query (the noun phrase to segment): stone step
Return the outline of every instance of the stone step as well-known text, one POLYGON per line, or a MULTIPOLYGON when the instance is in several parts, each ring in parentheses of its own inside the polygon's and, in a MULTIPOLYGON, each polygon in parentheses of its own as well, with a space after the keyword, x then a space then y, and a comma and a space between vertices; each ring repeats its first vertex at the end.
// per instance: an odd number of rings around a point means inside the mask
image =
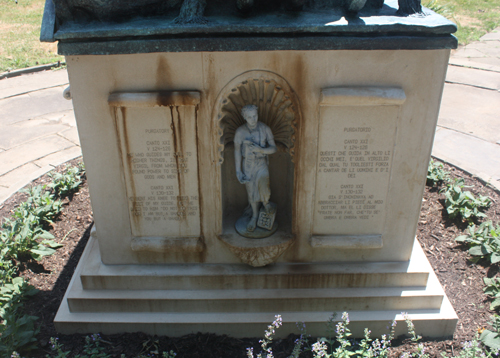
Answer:
MULTIPOLYGON (((281 314, 284 326, 276 331, 276 337, 283 338, 291 333, 300 334, 296 322, 305 322, 307 329, 307 334, 313 336, 324 336, 326 332, 326 321, 332 315, 331 311, 286 312, 282 310, 278 312, 220 313, 185 313, 137 312, 133 313, 113 312, 93 312, 71 313, 68 309, 67 300, 63 302, 54 322, 58 332, 65 334, 101 332, 105 334, 110 334, 114 332, 142 332, 153 335, 181 336, 199 332, 209 332, 228 335, 239 338, 246 337, 262 337, 266 328, 275 318, 275 314, 281 314)), ((408 317, 414 322, 417 334, 424 334, 428 337, 439 337, 452 335, 456 326, 457 316, 446 297, 440 309, 428 310, 407 310, 408 317)), ((398 310, 378 310, 376 311, 349 311, 350 323, 349 327, 355 337, 362 337, 364 328, 369 328, 372 332, 372 338, 388 333, 392 320, 398 320, 396 336, 407 333, 403 314, 398 310)), ((335 311, 337 320, 342 316, 342 311, 335 311)))
MULTIPOLYGON (((138 266, 139 272, 124 271, 120 276, 119 266, 95 265, 100 257, 95 239, 92 235, 77 268, 54 321, 57 330, 64 334, 101 332, 105 333, 141 331, 150 334, 176 336, 200 332, 209 332, 237 337, 261 337, 265 329, 274 319, 274 314, 281 314, 285 325, 277 331, 277 337, 285 337, 291 333, 299 333, 295 322, 306 322, 307 333, 313 336, 325 335, 325 323, 333 311, 339 319, 343 311, 348 311, 351 319, 350 328, 356 337, 362 337, 364 327, 371 328, 373 336, 387 333, 392 320, 405 321, 400 312, 406 312, 414 322, 418 333, 433 337, 453 334, 457 321, 457 317, 438 280, 420 247, 416 241, 411 260, 404 265, 399 263, 359 265, 358 275, 369 275, 368 268, 386 268, 372 273, 380 276, 398 273, 404 277, 402 270, 410 274, 402 281, 405 285, 398 287, 343 287, 292 289, 274 288, 264 289, 245 288, 237 289, 231 288, 222 290, 220 287, 185 289, 83 289, 81 276, 83 272, 92 273, 97 283, 99 275, 119 277, 122 284, 125 277, 134 277, 138 280, 154 276, 153 271, 165 279, 167 271, 164 267, 138 266)), ((266 272, 270 278, 283 275, 287 272, 304 274, 308 270, 320 274, 346 273, 355 276, 350 265, 335 266, 327 265, 316 271, 301 265, 274 265, 269 268, 249 269, 227 265, 212 265, 212 275, 229 273, 244 274, 250 287, 259 281, 248 271, 266 272)), ((196 277, 211 277, 198 268, 186 266, 183 275, 196 277)), ((406 333, 406 325, 403 321, 398 326, 397 335, 406 333)), ((202 287, 207 287, 205 281, 201 279, 202 287)), ((188 285, 197 281, 187 280, 188 285)), ((370 285, 372 280, 364 283, 370 285)))
POLYGON ((404 290, 400 288, 376 288, 366 289, 358 288, 336 289, 298 289, 230 290, 164 290, 146 290, 142 291, 120 290, 78 290, 75 286, 68 296, 69 307, 71 312, 225 312, 269 312, 290 311, 331 311, 376 310, 395 309, 403 311, 410 309, 422 309, 426 308, 437 309, 441 306, 443 295, 428 289, 420 290, 404 290))
POLYGON ((192 264, 160 265, 105 265, 101 263, 98 245, 93 243, 89 253, 88 259, 81 273, 81 280, 84 289, 91 290, 101 289, 116 290, 183 290, 254 289, 307 289, 371 287, 426 287, 429 273, 429 267, 405 262, 328 263, 311 265, 307 264, 280 263, 260 268, 255 268, 242 264, 192 264))

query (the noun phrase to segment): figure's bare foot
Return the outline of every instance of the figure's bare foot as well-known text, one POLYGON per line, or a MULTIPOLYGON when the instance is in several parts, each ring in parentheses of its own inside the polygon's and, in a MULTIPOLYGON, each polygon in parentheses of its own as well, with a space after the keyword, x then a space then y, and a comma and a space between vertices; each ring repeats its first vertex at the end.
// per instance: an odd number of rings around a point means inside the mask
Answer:
POLYGON ((265 212, 269 215, 270 215, 274 214, 276 210, 276 206, 274 205, 270 202, 264 204, 265 212))
POLYGON ((249 222, 247 226, 247 230, 250 232, 253 232, 255 230, 257 222, 257 217, 252 217, 249 222))

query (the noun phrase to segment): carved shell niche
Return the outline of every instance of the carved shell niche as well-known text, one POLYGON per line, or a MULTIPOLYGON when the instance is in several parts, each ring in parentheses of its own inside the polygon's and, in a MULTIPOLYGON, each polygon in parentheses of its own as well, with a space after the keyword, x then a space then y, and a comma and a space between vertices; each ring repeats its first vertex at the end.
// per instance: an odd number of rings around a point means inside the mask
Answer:
POLYGON ((223 163, 223 156, 222 152, 226 146, 232 144, 235 132, 238 127, 246 123, 241 114, 241 109, 246 105, 252 104, 258 107, 259 120, 270 127, 277 145, 280 150, 287 152, 291 155, 292 161, 294 156, 295 136, 298 120, 300 116, 298 98, 285 80, 274 73, 263 71, 251 71, 239 76, 226 87, 226 93, 220 96, 218 120, 219 128, 218 134, 220 139, 219 148, 219 163, 223 163))

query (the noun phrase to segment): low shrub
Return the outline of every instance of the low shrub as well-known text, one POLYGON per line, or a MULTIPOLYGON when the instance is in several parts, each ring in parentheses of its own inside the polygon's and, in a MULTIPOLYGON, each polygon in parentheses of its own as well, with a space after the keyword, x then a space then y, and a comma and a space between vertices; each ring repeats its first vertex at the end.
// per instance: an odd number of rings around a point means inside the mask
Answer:
POLYGON ((471 221, 477 218, 483 218, 487 217, 481 210, 488 208, 492 202, 489 197, 480 195, 476 198, 472 192, 461 190, 464 188, 468 188, 471 186, 465 186, 464 179, 458 178, 448 183, 447 187, 443 190, 445 197, 445 206, 449 217, 453 219, 458 217, 465 221, 471 221))
POLYGON ((471 261, 476 262, 485 257, 490 263, 495 264, 500 262, 500 225, 494 226, 492 221, 486 221, 477 226, 473 224, 468 227, 465 235, 458 236, 455 241, 468 245, 469 247, 468 253, 472 256, 471 261))
POLYGON ((444 168, 443 164, 435 161, 431 158, 431 159, 428 166, 427 179, 426 183, 430 186, 433 186, 440 183, 448 180, 449 178, 449 172, 447 172, 444 168))

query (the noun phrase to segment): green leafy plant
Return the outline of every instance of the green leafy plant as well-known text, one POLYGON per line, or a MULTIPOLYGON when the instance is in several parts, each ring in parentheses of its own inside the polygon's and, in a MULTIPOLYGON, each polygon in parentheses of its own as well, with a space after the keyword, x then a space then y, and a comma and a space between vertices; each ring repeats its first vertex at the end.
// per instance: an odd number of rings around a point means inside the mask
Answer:
POLYGON ((27 200, 18 205, 10 219, 5 219, 1 226, 0 237, 0 259, 2 259, 0 266, 5 265, 6 267, 10 265, 5 263, 6 260, 24 260, 27 256, 39 261, 44 256, 50 255, 54 253, 55 249, 62 246, 54 241, 54 237, 42 227, 48 224, 59 214, 62 208, 62 204, 60 200, 56 200, 53 194, 46 190, 44 186, 35 186, 21 191, 28 194, 27 200))
POLYGON ((3 285, 12 281, 12 279, 17 273, 18 268, 8 255, 8 248, 2 246, 0 249, 0 285, 3 285))
POLYGON ((295 342, 293 350, 289 358, 298 358, 300 355, 305 344, 306 346, 308 339, 307 331, 306 330, 306 326, 304 322, 299 322, 301 323, 297 323, 297 326, 301 332, 299 338, 296 339, 295 342))
MULTIPOLYGON (((264 338, 258 342, 261 343, 262 352, 259 353, 254 357, 259 358, 267 357, 265 358, 272 358, 273 356, 272 348, 270 346, 273 340, 275 333, 276 329, 282 326, 282 320, 281 315, 276 315, 274 320, 272 324, 268 326, 267 330, 265 332, 264 338)), ((247 357, 254 358, 253 348, 247 348, 247 357)))
MULTIPOLYGON (((360 341, 352 339, 350 330, 348 326, 350 322, 348 314, 345 311, 342 315, 341 321, 335 324, 335 313, 330 317, 326 325, 326 330, 328 337, 320 337, 310 348, 314 358, 324 357, 327 358, 339 358, 360 357, 365 358, 380 357, 384 358, 388 357, 390 349, 391 341, 394 337, 396 321, 392 322, 391 329, 389 335, 382 335, 380 339, 370 339, 371 330, 367 329, 364 330, 364 338, 360 341)), ((265 332, 264 339, 260 340, 262 351, 255 356, 252 348, 247 348, 247 358, 273 358, 274 356, 270 346, 276 331, 282 324, 281 316, 277 314, 275 321, 269 326, 265 332)), ((308 337, 305 331, 305 324, 302 324, 301 333, 300 337, 295 341, 295 345, 290 358, 298 358, 302 352, 307 349, 302 347, 308 345, 308 337)))
POLYGON ((500 225, 494 226, 492 221, 482 222, 477 228, 474 224, 470 225, 466 231, 466 235, 458 236, 455 241, 469 245, 468 253, 473 257, 471 261, 476 262, 482 258, 486 258, 493 264, 500 262, 500 225))
POLYGON ((492 322, 489 322, 492 328, 491 330, 487 329, 483 330, 480 336, 480 340, 487 346, 497 351, 500 350, 500 316, 495 314, 492 318, 492 322))
MULTIPOLYGON (((85 337, 85 345, 83 350, 83 354, 74 355, 74 358, 110 358, 113 356, 106 353, 104 347, 100 344, 104 342, 99 334, 94 334, 85 337)), ((153 341, 149 340, 143 343, 143 349, 136 358, 144 358, 159 357, 158 346, 158 341, 153 341), (152 348, 154 349, 145 356, 145 350, 149 350, 152 348)), ((47 354, 46 357, 49 358, 53 357, 58 358, 65 358, 71 356, 71 351, 64 351, 63 346, 58 340, 58 338, 50 338, 52 355, 47 354)), ((171 350, 168 352, 162 352, 161 357, 164 358, 175 358, 177 354, 171 350)), ((120 357, 125 358, 123 354, 120 357)))
POLYGON ((3 229, 0 233, 0 246, 5 259, 14 259, 23 261, 27 256, 31 256, 34 260, 40 260, 43 256, 52 255, 55 251, 55 249, 62 246, 54 241, 54 236, 48 232, 44 230, 39 226, 33 227, 21 221, 16 221, 6 220, 2 227, 3 229))
POLYGON ((39 291, 30 285, 21 277, 13 278, 11 283, 8 283, 0 287, 0 316, 3 317, 7 311, 17 309, 18 307, 26 297, 35 295, 39 291))
POLYGON ((81 183, 81 178, 82 170, 78 165, 74 167, 67 167, 63 173, 57 173, 49 174, 53 179, 52 183, 48 185, 55 191, 58 196, 63 197, 77 190, 81 183))
POLYGON ((427 185, 433 186, 441 182, 448 180, 449 176, 449 174, 444 168, 443 164, 435 161, 431 158, 431 159, 428 166, 427 179, 427 185))
POLYGON ((463 191, 462 188, 468 188, 471 186, 465 186, 464 179, 458 178, 448 183, 447 188, 443 190, 445 195, 445 206, 449 217, 453 219, 459 217, 465 221, 470 221, 476 218, 487 216, 479 210, 481 210, 489 207, 491 201, 489 197, 480 195, 476 198, 470 191, 463 191))
MULTIPOLYGON (((59 343, 58 338, 51 337, 50 340, 51 345, 51 349, 55 354, 53 357, 61 358, 65 358, 69 356, 71 352, 72 351, 63 351, 63 345, 59 343)), ((46 357, 48 358, 51 356, 47 354, 46 357)))
POLYGON ((4 285, 0 288, 0 315, 2 322, 0 325, 0 352, 9 355, 15 351, 26 350, 35 348, 36 336, 39 330, 35 328, 35 322, 38 318, 34 316, 26 315, 22 313, 22 304, 27 298, 37 293, 37 290, 26 282, 23 278, 17 277, 12 280, 12 282, 4 285))
MULTIPOLYGON (((143 347, 141 351, 137 357, 135 358, 143 358, 160 357, 159 341, 158 339, 152 340, 153 339, 149 339, 146 341, 142 343, 143 347)), ((173 351, 172 350, 168 352, 162 352, 161 355, 162 358, 172 358, 176 357, 177 354, 173 351)))
POLYGON ((84 355, 78 355, 74 358, 105 358, 110 357, 105 353, 105 349, 101 345, 102 340, 99 334, 93 334, 93 335, 85 337, 86 344, 85 344, 83 352, 84 352, 84 355))
MULTIPOLYGON (((462 350, 457 353, 454 357, 457 358, 490 358, 497 357, 498 353, 496 349, 490 350, 482 348, 478 337, 477 337, 471 341, 462 342, 462 350)), ((441 357, 448 358, 448 356, 445 352, 441 352, 441 357)))
POLYGON ((43 225, 47 223, 52 223, 53 219, 59 214, 62 208, 62 202, 55 199, 55 196, 48 191, 45 186, 40 185, 29 188, 20 191, 28 194, 26 201, 21 203, 15 210, 13 217, 19 220, 28 221, 32 225, 43 225))
MULTIPOLYGON (((73 357, 75 358, 108 358, 112 356, 106 353, 104 347, 101 346, 102 339, 99 334, 93 334, 90 336, 85 336, 85 343, 83 351, 83 354, 78 354, 73 357)), ((64 358, 69 357, 71 351, 63 351, 63 345, 58 342, 58 338, 50 338, 51 345, 51 349, 55 355, 51 357, 64 358)), ((50 358, 51 356, 47 354, 46 357, 50 358)))
MULTIPOLYGON (((39 260, 44 256, 53 254, 57 248, 63 245, 54 242, 54 237, 44 228, 53 221, 62 209, 62 203, 44 186, 38 186, 30 187, 22 191, 27 194, 27 199, 16 207, 10 219, 4 219, 0 229, 0 350, 1 356, 19 357, 18 351, 30 349, 35 347, 37 330, 35 326, 36 317, 24 314, 22 310, 22 302, 27 298, 38 292, 21 277, 15 277, 18 272, 18 264, 30 258, 39 260)), ((103 357, 98 342, 91 346, 86 347, 86 356, 98 358, 103 357)), ((77 168, 79 174, 81 169, 77 168)))
MULTIPOLYGON (((327 332, 330 336, 328 338, 324 337, 318 338, 317 342, 312 345, 313 357, 332 357, 347 358, 356 354, 351 347, 352 344, 349 338, 352 335, 348 327, 349 323, 349 319, 348 315, 345 311, 342 316, 342 320, 336 325, 336 339, 332 337, 334 330, 334 323, 335 315, 332 315, 327 322, 327 332), (338 345, 334 352, 333 347, 337 341, 338 345)), ((369 331, 365 331, 365 340, 363 338, 361 351, 364 351, 369 345, 369 341, 367 341, 367 332, 369 340, 369 331)))
MULTIPOLYGON (((421 336, 416 334, 415 327, 413 323, 407 314, 406 313, 402 315, 404 315, 407 326, 408 332, 410 334, 412 342, 416 342, 420 341, 422 337, 421 336)), ((427 358, 430 356, 429 355, 425 353, 425 347, 420 342, 417 347, 416 351, 410 353, 408 352, 403 353, 402 357, 423 358, 427 358)))
POLYGON ((499 308, 500 306, 500 278, 484 278, 483 280, 486 286, 483 290, 486 294, 494 298, 490 306, 490 310, 495 310, 499 308))

